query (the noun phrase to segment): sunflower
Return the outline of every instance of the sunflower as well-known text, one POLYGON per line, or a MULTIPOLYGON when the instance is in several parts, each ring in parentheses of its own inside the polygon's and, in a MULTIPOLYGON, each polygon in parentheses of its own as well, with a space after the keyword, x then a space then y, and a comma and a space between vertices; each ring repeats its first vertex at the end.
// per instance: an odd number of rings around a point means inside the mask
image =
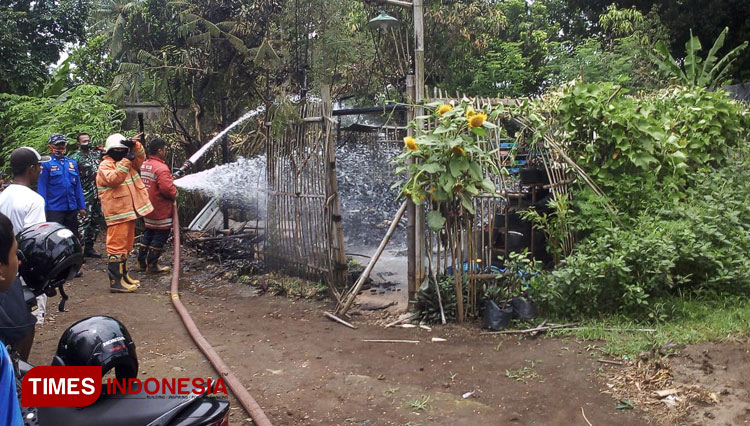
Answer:
POLYGON ((483 113, 477 113, 473 115, 468 119, 468 124, 470 128, 481 127, 484 122, 487 118, 487 115, 483 113))
POLYGON ((442 115, 447 112, 451 111, 453 108, 452 106, 447 104, 444 104, 440 106, 437 111, 438 115, 442 115))
POLYGON ((417 151, 418 149, 417 143, 414 137, 410 136, 406 136, 408 137, 404 137, 404 142, 405 146, 408 151, 417 151))
POLYGON ((466 153, 463 147, 459 145, 457 145, 451 149, 451 153, 458 155, 465 155, 466 153))
POLYGON ((475 110, 472 108, 468 108, 465 114, 465 116, 467 119, 467 120, 469 119, 476 114, 475 110))

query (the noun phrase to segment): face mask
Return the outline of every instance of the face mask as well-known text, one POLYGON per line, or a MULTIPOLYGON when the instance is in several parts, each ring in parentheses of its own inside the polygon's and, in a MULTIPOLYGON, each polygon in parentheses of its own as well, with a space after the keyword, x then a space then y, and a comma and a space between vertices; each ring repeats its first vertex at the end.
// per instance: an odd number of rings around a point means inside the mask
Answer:
POLYGON ((53 147, 51 150, 52 155, 56 158, 58 159, 62 159, 64 157, 65 153, 65 148, 61 148, 53 147))
POLYGON ((114 159, 115 161, 119 161, 123 159, 126 155, 126 153, 125 152, 111 151, 106 155, 108 155, 114 159))

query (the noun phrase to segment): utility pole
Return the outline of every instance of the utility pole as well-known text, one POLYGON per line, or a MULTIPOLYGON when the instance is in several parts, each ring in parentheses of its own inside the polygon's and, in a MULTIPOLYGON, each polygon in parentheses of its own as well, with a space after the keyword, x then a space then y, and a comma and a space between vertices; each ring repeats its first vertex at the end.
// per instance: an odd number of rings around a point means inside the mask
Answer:
MULTIPOLYGON (((415 61, 414 65, 415 81, 415 116, 419 116, 423 115, 423 109, 420 105, 425 97, 424 56, 424 23, 423 0, 413 0, 413 16, 415 48, 415 61)), ((415 248, 414 258, 408 260, 415 263, 414 270, 415 274, 413 283, 409 283, 408 296, 410 301, 416 300, 416 289, 423 282, 425 275, 424 260, 425 238, 424 207, 421 205, 414 208, 414 217, 409 219, 414 222, 414 240, 415 248)))
MULTIPOLYGON (((385 0, 386 4, 412 9, 413 15, 414 45, 414 64, 413 73, 406 76, 407 88, 406 99, 415 106, 407 114, 407 119, 411 122, 415 117, 423 115, 423 109, 420 103, 425 99, 424 62, 424 23, 423 0, 412 0, 411 2, 402 0, 385 0)), ((425 275, 424 261, 425 255, 425 234, 424 211, 423 205, 417 206, 408 198, 407 203, 407 210, 408 274, 408 298, 410 303, 415 300, 417 287, 424 281, 425 275)), ((396 19, 388 17, 384 12, 376 20, 386 21, 392 23, 396 19)), ((407 135, 414 136, 414 129, 407 129, 407 135)))

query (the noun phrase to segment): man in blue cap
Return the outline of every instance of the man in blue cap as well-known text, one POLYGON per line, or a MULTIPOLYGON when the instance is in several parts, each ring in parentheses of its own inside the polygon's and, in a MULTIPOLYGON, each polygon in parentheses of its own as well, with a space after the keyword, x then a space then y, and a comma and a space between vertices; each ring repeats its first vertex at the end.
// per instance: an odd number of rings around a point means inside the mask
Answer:
POLYGON ((76 161, 66 156, 67 139, 65 135, 57 133, 51 135, 48 141, 48 147, 52 157, 50 161, 42 164, 42 171, 38 181, 37 191, 45 200, 45 213, 48 221, 57 222, 71 230, 80 240, 78 216, 85 217, 86 213, 86 206, 76 161))

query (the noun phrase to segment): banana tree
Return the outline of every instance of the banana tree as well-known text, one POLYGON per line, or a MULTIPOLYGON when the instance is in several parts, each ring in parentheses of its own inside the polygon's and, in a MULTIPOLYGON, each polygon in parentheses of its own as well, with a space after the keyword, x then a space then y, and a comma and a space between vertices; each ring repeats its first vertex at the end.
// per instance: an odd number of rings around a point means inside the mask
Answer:
POLYGON ((714 89, 722 86, 725 82, 732 65, 747 46, 748 40, 734 48, 721 58, 716 55, 723 46, 728 29, 726 26, 714 43, 705 59, 701 58, 697 53, 703 49, 698 37, 693 36, 691 31, 691 37, 685 45, 686 53, 682 66, 670 53, 667 46, 663 41, 656 44, 652 59, 658 67, 666 72, 681 84, 688 87, 705 87, 714 89))

